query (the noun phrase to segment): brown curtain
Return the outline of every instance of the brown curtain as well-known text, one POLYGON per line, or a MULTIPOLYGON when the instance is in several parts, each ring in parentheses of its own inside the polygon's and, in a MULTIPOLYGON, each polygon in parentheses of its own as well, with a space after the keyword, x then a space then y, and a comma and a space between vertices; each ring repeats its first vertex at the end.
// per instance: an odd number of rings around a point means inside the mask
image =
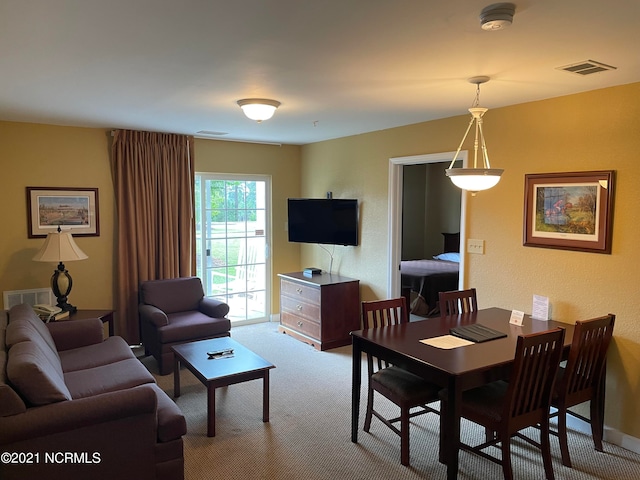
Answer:
POLYGON ((118 130, 113 133, 112 156, 112 166, 117 214, 117 271, 114 290, 116 295, 117 323, 117 333, 131 344, 140 343, 140 336, 138 313, 138 293, 140 281, 180 277, 195 275, 195 251, 193 137, 161 133, 118 130))

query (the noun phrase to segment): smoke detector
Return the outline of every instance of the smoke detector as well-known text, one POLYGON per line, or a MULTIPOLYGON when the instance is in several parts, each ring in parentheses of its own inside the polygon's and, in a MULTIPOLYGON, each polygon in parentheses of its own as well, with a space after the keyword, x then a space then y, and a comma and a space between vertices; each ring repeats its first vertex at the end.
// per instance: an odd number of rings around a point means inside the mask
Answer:
POLYGON ((491 31, 504 29, 512 24, 515 11, 515 5, 511 3, 496 3, 486 7, 481 11, 480 16, 481 28, 484 30, 491 31))

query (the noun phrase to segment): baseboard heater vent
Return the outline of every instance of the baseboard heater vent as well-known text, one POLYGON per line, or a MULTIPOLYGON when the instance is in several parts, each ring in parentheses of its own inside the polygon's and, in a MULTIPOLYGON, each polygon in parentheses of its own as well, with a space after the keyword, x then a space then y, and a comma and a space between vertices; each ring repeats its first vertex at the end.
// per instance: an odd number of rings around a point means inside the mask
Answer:
POLYGON ((4 291, 3 294, 4 309, 9 310, 12 306, 24 303, 29 305, 42 304, 54 305, 57 303, 57 299, 53 295, 51 288, 40 288, 38 289, 17 290, 11 291, 4 291))

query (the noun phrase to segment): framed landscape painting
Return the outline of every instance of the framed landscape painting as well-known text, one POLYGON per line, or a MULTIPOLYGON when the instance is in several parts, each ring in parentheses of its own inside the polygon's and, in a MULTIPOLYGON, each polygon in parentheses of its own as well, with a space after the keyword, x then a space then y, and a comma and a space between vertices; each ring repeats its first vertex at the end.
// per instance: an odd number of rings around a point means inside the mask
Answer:
POLYGON ((55 232, 59 226, 75 236, 99 236, 98 188, 47 187, 26 187, 28 219, 28 238, 44 237, 49 233, 55 232))
POLYGON ((614 191, 614 171, 593 171, 587 172, 552 173, 546 174, 525 174, 524 233, 523 245, 528 246, 571 250, 611 254, 611 240, 614 191))

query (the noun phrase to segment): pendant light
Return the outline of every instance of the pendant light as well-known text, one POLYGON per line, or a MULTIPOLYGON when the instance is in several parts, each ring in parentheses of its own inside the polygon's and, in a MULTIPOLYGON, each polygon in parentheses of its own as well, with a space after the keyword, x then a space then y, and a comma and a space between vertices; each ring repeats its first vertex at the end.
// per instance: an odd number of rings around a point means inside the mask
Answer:
POLYGON ((448 169, 445 170, 446 175, 450 178, 453 184, 462 189, 470 192, 474 197, 477 192, 491 188, 498 183, 504 169, 491 169, 482 127, 483 121, 483 115, 489 110, 479 106, 479 101, 480 85, 488 81, 490 77, 482 76, 470 78, 469 82, 476 85, 476 96, 472 107, 468 109, 471 114, 471 119, 460 144, 448 169), (453 168, 469 132, 475 123, 475 132, 473 168, 453 168), (478 167, 478 150, 480 147, 482 166, 478 167))

